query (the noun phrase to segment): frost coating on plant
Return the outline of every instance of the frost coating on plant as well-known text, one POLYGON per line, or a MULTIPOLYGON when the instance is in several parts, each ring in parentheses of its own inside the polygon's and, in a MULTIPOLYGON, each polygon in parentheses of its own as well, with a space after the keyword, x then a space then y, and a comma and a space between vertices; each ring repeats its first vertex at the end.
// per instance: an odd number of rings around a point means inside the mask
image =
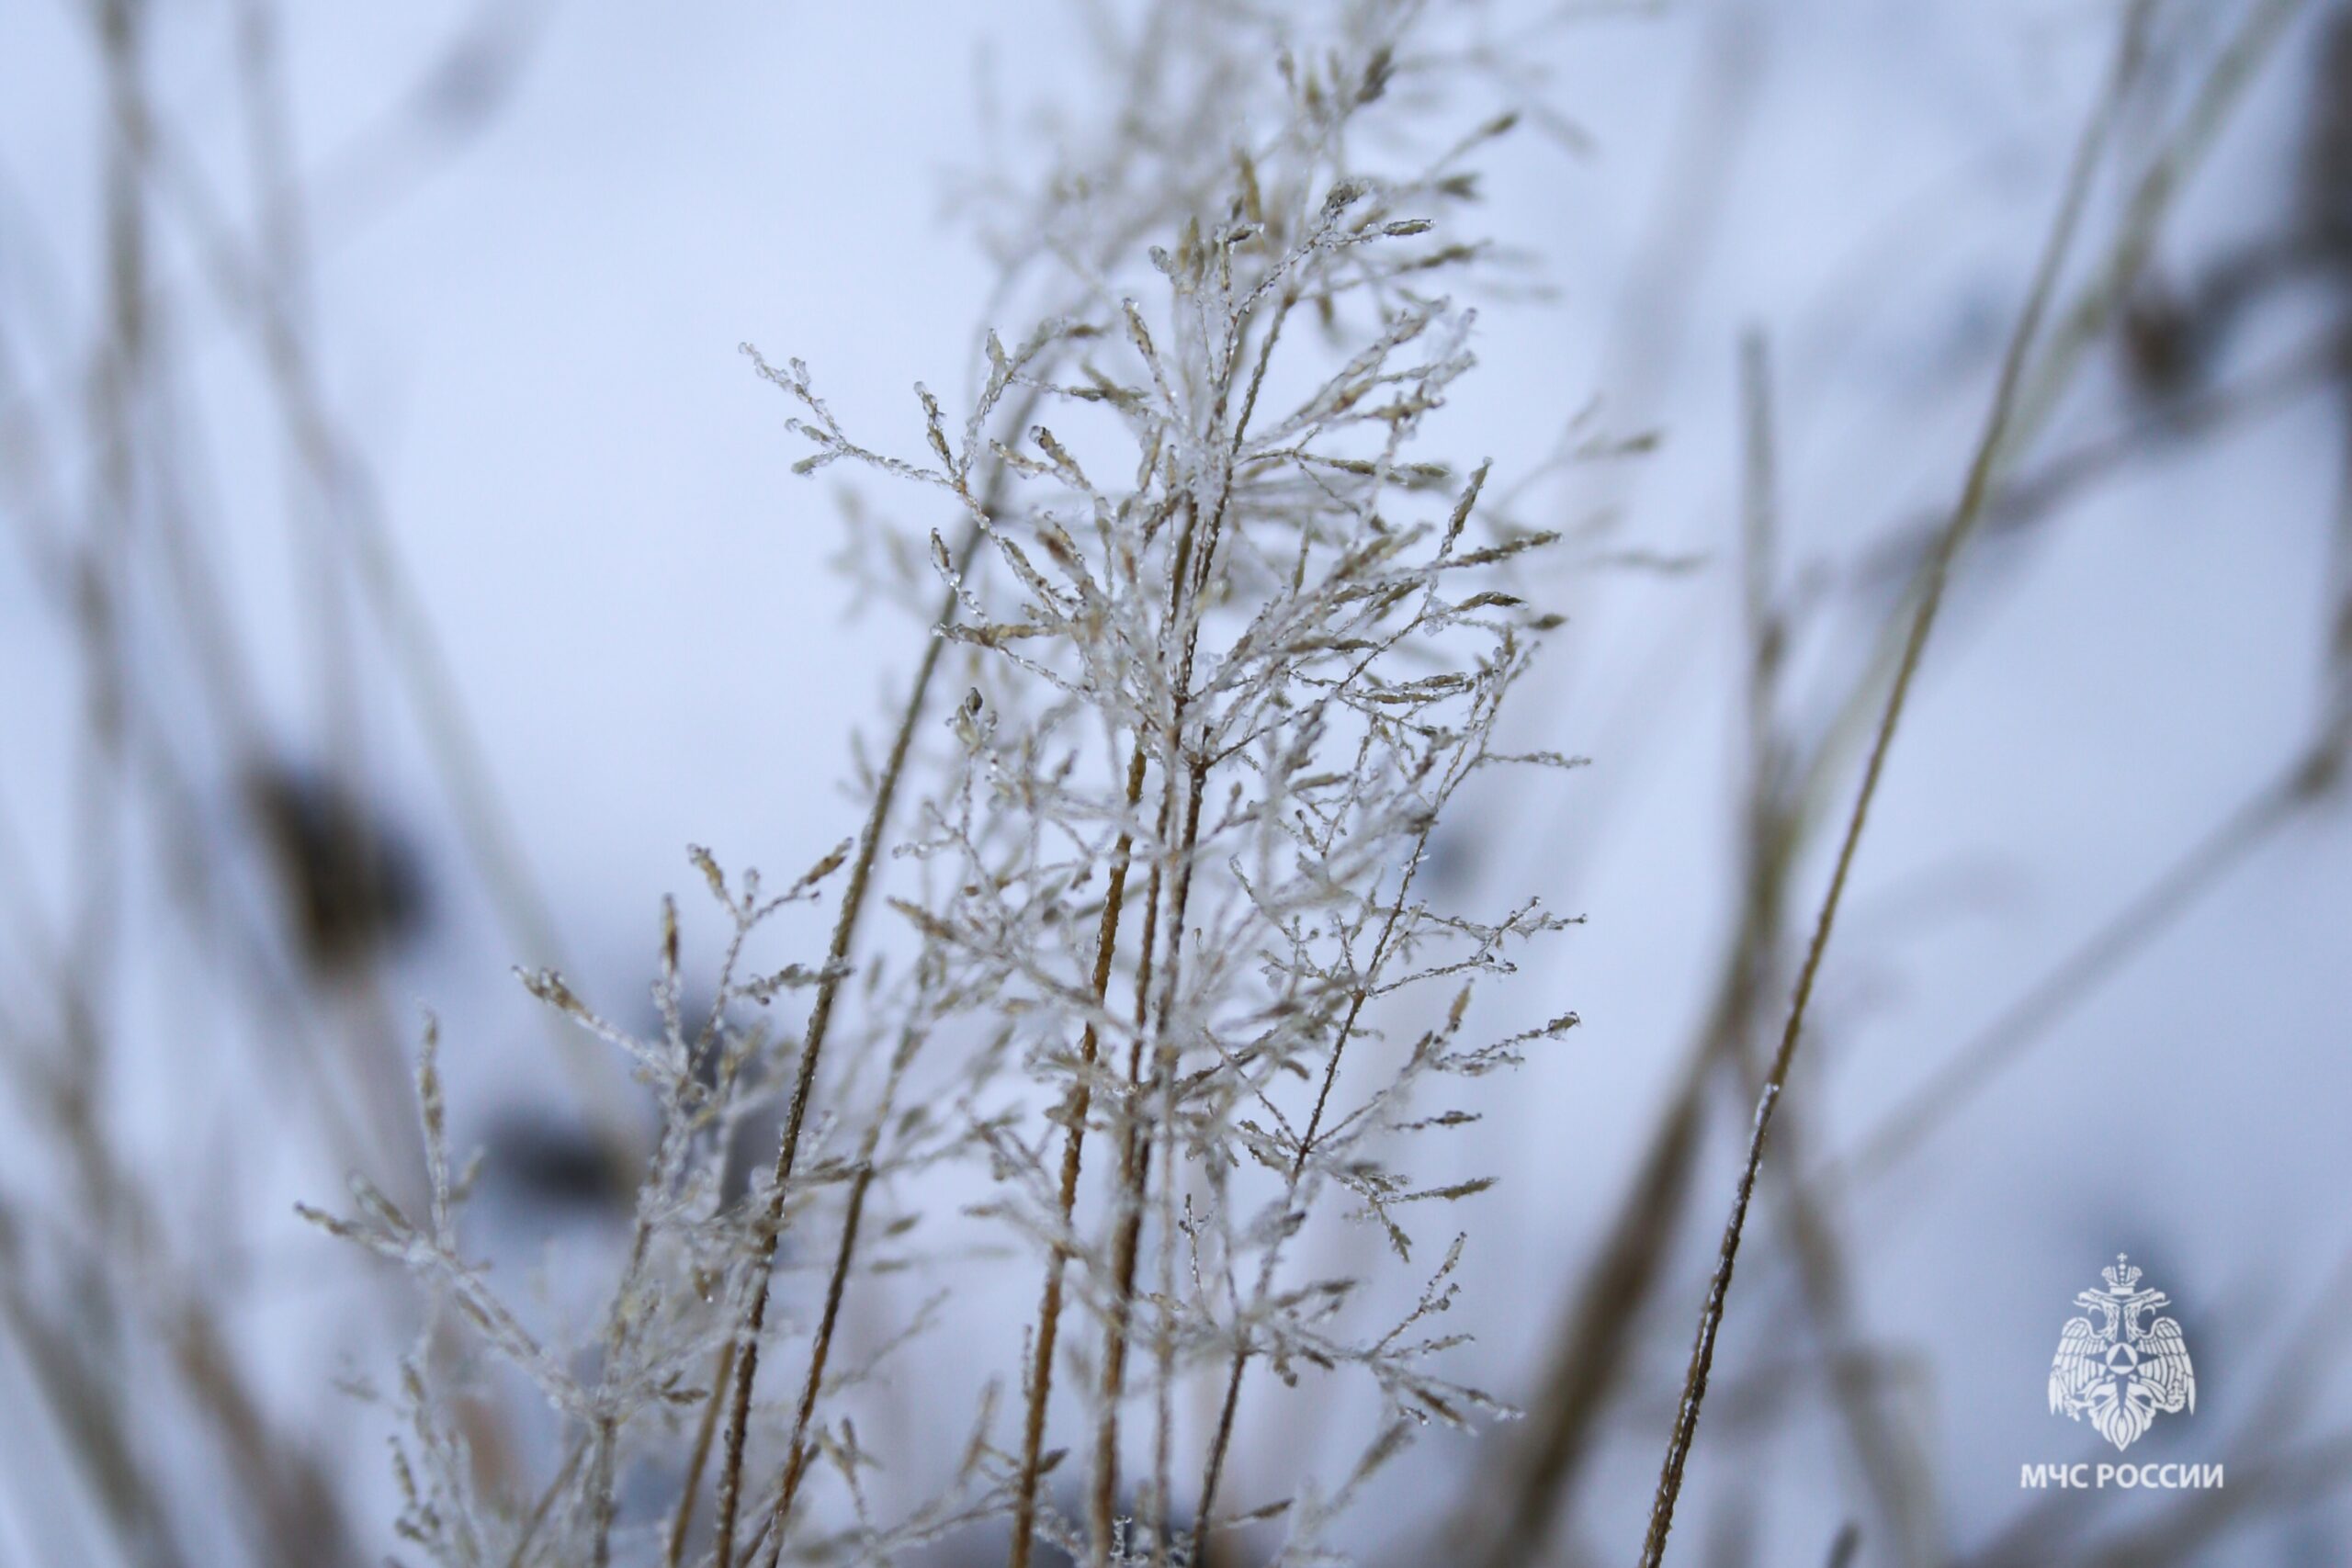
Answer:
MULTIPOLYGON (((441 1562, 888 1561, 925 1542, 1011 1521, 1015 1563, 1042 1538, 1091 1562, 1196 1560, 1219 1519, 1226 1455, 1254 1404, 1248 1371, 1363 1377, 1386 1407, 1339 1483, 1277 1497, 1256 1477, 1242 1500, 1276 1562, 1326 1561, 1328 1524, 1419 1427, 1500 1408, 1442 1371, 1461 1228, 1435 1265, 1416 1247, 1419 1206, 1472 1198, 1487 1180, 1418 1178, 1425 1145, 1476 1121, 1454 1089, 1574 1024, 1571 1015, 1495 1038, 1470 1028, 1472 987, 1564 920, 1530 903, 1479 917, 1433 905, 1422 882, 1434 830, 1482 770, 1569 760, 1500 750, 1497 723, 1547 617, 1515 592, 1520 558, 1555 542, 1481 513, 1487 471, 1422 454, 1422 425, 1472 366, 1473 313, 1446 292, 1483 254, 1451 221, 1476 186, 1460 160, 1509 118, 1421 152, 1417 120, 1442 121, 1449 56, 1412 48, 1415 4, 1338 6, 1317 32, 1238 6, 1163 5, 1133 42, 1131 94, 1104 161, 1002 204, 1029 243, 1006 244, 1008 301, 1037 261, 1060 280, 1015 347, 989 333, 978 385, 960 409, 920 385, 901 436, 846 430, 801 361, 752 361, 793 401, 805 472, 847 462, 947 498, 922 547, 946 604, 923 674, 945 671, 928 721, 904 732, 876 781, 910 797, 884 857, 845 843, 778 898, 695 856, 733 927, 706 1022, 684 1018, 676 916, 665 908, 655 1039, 611 1024, 552 974, 526 977, 536 995, 628 1055, 661 1113, 617 1280, 600 1324, 560 1348, 534 1336, 462 1255, 430 1052, 423 1077, 435 1200, 422 1226, 370 1190, 334 1229, 416 1271, 441 1310, 402 1379, 404 1532, 441 1562), (856 1387, 874 1368, 834 1360, 841 1313, 879 1270, 915 1275, 931 1304, 980 1271, 1012 1269, 1045 1283, 1027 1343, 1001 1346, 1006 1397, 983 1396, 957 1462, 886 1508, 856 1428, 856 1387), (447 1382, 485 1353, 525 1372, 557 1414, 560 1457, 536 1493, 485 1488, 447 1382), (1411 1307, 1380 1317, 1361 1280, 1302 1277, 1290 1254, 1322 1215, 1370 1224, 1416 1281, 1411 1307), (782 904, 812 897, 848 863, 835 955, 749 976, 746 946, 782 904), (793 1085, 781 1179, 729 1200, 722 1178, 737 1128, 793 1085), (888 1207, 887 1189, 955 1172, 967 1196, 949 1238, 888 1207), (871 867, 897 925, 877 953, 846 954, 871 867), (736 1018, 815 987, 808 1027, 747 1032, 736 1018), (1216 1412, 1208 1430, 1179 1429, 1182 1388, 1216 1412), (675 1494, 661 1517, 621 1507, 650 1484, 675 1494), (707 1490, 724 1539, 696 1540, 707 1490), (781 1236, 802 1269, 771 1274, 781 1236)), ((939 1320, 925 1304, 882 1341, 887 1356, 939 1320)))

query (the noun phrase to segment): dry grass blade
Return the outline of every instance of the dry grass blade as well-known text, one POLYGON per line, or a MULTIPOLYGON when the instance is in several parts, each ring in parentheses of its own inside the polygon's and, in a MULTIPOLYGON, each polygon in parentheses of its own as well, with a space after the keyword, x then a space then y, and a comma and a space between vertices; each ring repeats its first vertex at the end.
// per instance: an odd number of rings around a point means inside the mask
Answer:
MULTIPOLYGON (((884 763, 876 777, 874 799, 861 833, 806 1030, 774 1166, 766 1211, 755 1244, 751 1302, 742 1330, 733 1343, 733 1382, 715 1383, 711 1398, 729 1399, 718 1488, 716 1560, 719 1568, 730 1568, 740 1500, 745 1443, 769 1292, 769 1281, 811 1089, 842 985, 848 976, 851 953, 883 837, 947 637, 942 634, 956 622, 962 605, 958 591, 952 586, 942 599, 884 763)), ((986 494, 976 501, 977 513, 956 550, 952 575, 959 583, 978 557, 984 536, 980 524, 998 505, 1008 469, 1001 460, 990 467, 986 494)), ((684 1489, 672 1538, 682 1541, 699 1479, 698 1467, 684 1489)), ((1011 419, 1016 428, 1024 425, 1036 402, 1034 389, 1019 400, 1011 419)), ((854 1243, 855 1216, 847 1221, 840 1267, 845 1272, 854 1243)))
POLYGON ((2030 356, 2079 220, 2121 96, 2138 63, 2149 12, 2142 4, 2127 17, 2113 73, 2075 151, 2057 214, 2004 356, 1991 408, 1950 521, 1937 543, 1875 734, 1796 984, 1786 1021, 1758 1103, 1747 1155, 1704 1303, 1641 1556, 1643 1568, 1662 1564, 1686 1464, 1696 1432, 1724 1305, 1774 1109, 1787 1082, 1809 1003, 1875 794, 1948 583, 1951 563, 1983 513, 1999 460, 2010 436, 2010 423, 2030 356))
MULTIPOLYGON (((771 1568, 781 1559, 786 1528, 811 1457, 810 1427, 825 1377, 857 1247, 884 1133, 891 1122, 907 1069, 924 1042, 921 1031, 910 1026, 902 1035, 892 1059, 888 1078, 877 1108, 862 1136, 833 1264, 827 1281, 823 1305, 786 1445, 786 1456, 775 1506, 766 1523, 770 1540, 763 1562, 771 1568)), ((926 974, 932 969, 931 955, 927 953, 920 965, 926 974)))
MULTIPOLYGON (((732 1561, 747 1433, 775 1256, 815 1077, 884 831, 945 639, 935 636, 928 641, 876 787, 874 801, 863 829, 828 950, 827 963, 807 1025, 771 1179, 771 1186, 752 1262, 752 1292, 745 1320, 735 1340, 732 1384, 715 1387, 711 1398, 729 1400, 718 1486, 716 1556, 718 1568, 729 1568, 732 1561)), ((943 626, 954 621, 959 605, 952 592, 944 601, 937 623, 943 626)), ((967 564, 980 540, 976 528, 964 542, 963 558, 967 564)), ((682 1517, 691 1510, 695 1478, 690 1477, 680 1507, 682 1517)))
POLYGON ((663 1557, 665 1568, 677 1568, 683 1563, 703 1477, 727 1402, 718 1392, 730 1388, 737 1345, 731 1340, 720 1349, 713 1375, 713 1396, 706 1399, 687 1460, 663 1557))
MULTIPOLYGON (((1050 1254, 1040 1307, 1028 1388, 1010 1557, 1011 1568, 1025 1568, 1032 1553, 1045 1428, 1063 1298, 1067 1252, 1057 1244, 1050 1254)), ((1057 1200, 1060 1224, 1067 1229, 1075 1210, 1087 1120, 1091 1106, 1092 1080, 1100 1052, 1099 1028, 1091 1021, 1082 1031, 1079 1054, 1080 1067, 1067 1103, 1065 1142, 1057 1200)), ((1132 834, 1122 833, 1114 848, 1098 936, 1092 984, 1094 1002, 1099 1009, 1108 995, 1133 849, 1132 834)), ((1141 801, 1148 755, 1139 739, 1131 756, 1126 781, 1126 803, 1131 809, 1141 801)))

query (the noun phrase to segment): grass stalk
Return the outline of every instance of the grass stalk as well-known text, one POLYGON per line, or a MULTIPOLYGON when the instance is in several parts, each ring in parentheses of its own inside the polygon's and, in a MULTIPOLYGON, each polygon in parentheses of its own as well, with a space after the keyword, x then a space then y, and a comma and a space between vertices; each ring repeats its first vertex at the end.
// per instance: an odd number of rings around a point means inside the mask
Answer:
MULTIPOLYGON (((1057 1242, 1050 1253, 1039 1311, 1024 1418, 1020 1474, 1016 1484, 1010 1568, 1027 1568, 1031 1555, 1045 1426, 1062 1304, 1068 1249, 1057 1242)), ((1100 1046, 1098 1026, 1091 1021, 1082 1030, 1080 1046, 1080 1069, 1065 1104, 1066 1131, 1057 1196, 1057 1214, 1065 1233, 1071 1224, 1081 1168, 1083 1144, 1100 1046)), ((1109 988, 1133 847, 1132 834, 1122 830, 1112 857, 1091 980, 1094 1003, 1099 1010, 1109 988)), ((1141 802, 1148 754, 1139 738, 1131 756, 1125 782, 1125 800, 1130 812, 1141 802)))
POLYGON ((2059 208, 2004 356, 1990 410, 1951 516, 1930 556, 1926 577, 1797 978, 1787 1018, 1758 1100, 1743 1167, 1702 1314, 1643 1548, 1642 1568, 1657 1568, 1662 1562, 1690 1450, 1693 1442, 1746 1218, 1775 1108, 1786 1086, 1809 1004, 1877 789, 1950 579, 1951 566, 1981 515, 2005 449, 2028 363, 2079 221, 2124 89, 2137 70, 2150 8, 2135 6, 2125 22, 2110 81, 2078 142, 2059 208))

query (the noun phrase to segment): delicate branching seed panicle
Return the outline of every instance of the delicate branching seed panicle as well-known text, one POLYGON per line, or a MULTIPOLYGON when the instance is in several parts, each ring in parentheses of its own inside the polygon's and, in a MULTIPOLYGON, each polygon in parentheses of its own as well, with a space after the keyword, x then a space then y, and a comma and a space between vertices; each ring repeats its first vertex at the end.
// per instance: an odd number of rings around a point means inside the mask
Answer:
POLYGON ((939 505, 892 553, 931 573, 940 606, 860 830, 777 894, 697 848, 688 858, 730 929, 701 1019, 683 1002, 697 962, 662 906, 650 1032, 551 970, 521 976, 541 1003, 623 1056, 652 1100, 658 1129, 602 1321, 560 1337, 530 1326, 465 1254, 431 1056, 424 1076, 433 1217, 419 1226, 370 1190, 326 1226, 414 1271, 447 1327, 421 1343, 403 1381, 409 1535, 443 1562, 605 1562, 656 1536, 665 1562, 771 1563, 846 1551, 865 1562, 986 1527, 1025 1565, 1042 1541, 1090 1562, 1205 1561, 1221 1517, 1281 1523, 1280 1561, 1323 1560, 1331 1522, 1425 1425, 1457 1427, 1506 1407, 1445 1373, 1464 1226, 1434 1267, 1417 1242, 1424 1215, 1475 1202, 1493 1179, 1459 1168, 1473 1083, 1575 1025, 1473 999, 1570 921, 1529 900, 1486 912, 1445 908, 1421 874, 1459 794, 1488 770, 1570 768, 1574 759, 1500 744, 1506 701, 1553 625, 1521 569, 1557 536, 1503 525, 1481 507, 1491 467, 1427 453, 1424 427, 1470 370, 1485 247, 1459 228, 1475 190, 1461 162, 1506 126, 1447 124, 1462 58, 1410 43, 1429 17, 1406 0, 1270 17, 1172 3, 1153 9, 1102 164, 1004 198, 1031 226, 1008 250, 1007 299, 1035 297, 1033 326, 984 338, 969 391, 917 387, 896 429, 853 432, 805 362, 743 352, 787 404, 801 472, 859 470, 939 505), (1018 1264, 1038 1314, 992 1352, 1019 1410, 1007 1432, 989 1399, 953 1472, 883 1507, 855 1398, 877 1357, 932 1330, 935 1307, 880 1328, 877 1280, 909 1273, 951 1294, 966 1272, 1018 1264), (1350 1471, 1289 1498, 1253 1476, 1238 1517, 1222 1503, 1241 1411, 1311 1370, 1362 1379, 1387 1413, 1350 1471), (492 1360, 522 1371, 558 1413, 563 1461, 528 1500, 482 1496, 459 1463, 446 1388, 492 1360), (1349 1223, 1384 1237, 1405 1305, 1384 1309, 1374 1281, 1306 1276, 1293 1258, 1304 1237, 1349 1223), (822 954, 765 956, 779 908, 831 898, 833 937, 822 954), (771 1168, 733 1197, 726 1164, 741 1127, 779 1125, 771 1168), (1188 1461, 1170 1413, 1189 1385, 1217 1401, 1214 1437, 1188 1461), (967 1196, 942 1229, 911 1205, 930 1173, 956 1173, 967 1196), (658 1522, 624 1506, 651 1475, 677 1487, 658 1522), (1128 1416, 1149 1407, 1152 1463, 1135 1472, 1128 1416), (867 1360, 842 1368, 848 1323, 867 1360))
MULTIPOLYGON (((1175 1377, 1267 1348, 1281 1364, 1362 1365, 1404 1412, 1452 1421, 1486 1402, 1418 1370, 1430 1344, 1348 1346, 1328 1325, 1335 1295, 1276 1288, 1286 1244, 1326 1194, 1350 1199, 1408 1258, 1408 1205, 1472 1198, 1487 1182, 1412 1183, 1378 1152, 1393 1134, 1466 1121, 1401 1114, 1427 1080, 1502 1066, 1513 1047, 1464 1042, 1464 1010, 1338 1107, 1339 1066, 1370 1004, 1427 982, 1509 970, 1515 947, 1562 924, 1532 905, 1487 923, 1438 912, 1410 894, 1430 832, 1464 778, 1505 759, 1489 742, 1535 620, 1520 595, 1477 581, 1552 538, 1469 539, 1483 467, 1430 517, 1392 516, 1456 470, 1402 455, 1451 382, 1469 369, 1469 312, 1390 286, 1454 260, 1409 248, 1439 225, 1389 205, 1407 187, 1331 168, 1322 141, 1250 163, 1223 225, 1187 221, 1178 245, 1152 253, 1165 292, 1109 299, 1070 378, 1038 384, 1046 400, 1108 407, 1117 430, 1085 456, 1041 420, 1004 456, 1015 483, 979 523, 992 580, 956 570, 936 536, 932 558, 967 614, 949 635, 977 651, 971 695, 950 718, 962 777, 926 809, 910 852, 951 868, 944 903, 895 907, 1015 1016, 1031 1070, 1053 1082, 1063 1145, 1059 1180, 1023 1145, 992 1134, 996 1172, 1011 1190, 987 1207, 1046 1251, 1046 1289, 1023 1381, 1027 1407, 1015 1483, 1013 1562, 1025 1562, 1040 1519, 1044 1445, 1069 1269, 1105 1335, 1084 1552, 1171 1549, 1167 1517, 1116 1519, 1126 1344, 1145 1314, 1175 1377), (1135 1263, 1153 1185, 1183 1194, 1195 1270, 1255 1286, 1147 1302, 1136 1296, 1135 1263), (1304 302, 1357 344, 1298 375, 1296 400, 1269 409, 1262 395, 1283 321, 1304 302), (1098 1243, 1075 1229, 1083 1143, 1097 1109, 1115 1141, 1098 1243), (1149 858, 1139 936, 1118 917, 1136 852, 1149 858), (1278 1178, 1271 1215, 1242 1209, 1252 1165, 1278 1178), (1109 1005, 1118 970, 1134 975, 1135 1009, 1109 1005), (1299 1080, 1317 1086, 1311 1105, 1283 1108, 1299 1080), (1105 1040, 1130 1071, 1103 1075, 1105 1040)), ((831 421, 806 369, 775 378, 818 420, 799 424, 822 463, 854 458, 894 478, 956 489, 978 454, 950 445, 946 412, 922 400, 927 463, 892 457, 831 421)), ((1319 75, 1294 71, 1289 85, 1334 129, 1319 75)), ((1222 1461, 1222 1433, 1199 1493, 1205 1520, 1222 1461)))

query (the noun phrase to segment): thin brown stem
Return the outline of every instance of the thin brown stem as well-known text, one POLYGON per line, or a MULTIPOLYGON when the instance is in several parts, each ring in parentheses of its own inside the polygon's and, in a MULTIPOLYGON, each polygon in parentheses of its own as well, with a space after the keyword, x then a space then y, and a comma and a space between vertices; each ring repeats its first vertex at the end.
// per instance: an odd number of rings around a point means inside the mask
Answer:
MULTIPOLYGON (((1068 1249, 1057 1241, 1049 1258, 1040 1308, 1024 1424, 1020 1477, 1017 1485, 1009 1568, 1027 1568, 1031 1554, 1044 1432, 1060 1316, 1068 1249)), ((1069 1230, 1080 1173, 1086 1122, 1091 1108, 1092 1078, 1099 1055, 1099 1030, 1091 1020, 1081 1032, 1079 1072, 1066 1103, 1066 1134, 1057 1199, 1057 1216, 1062 1233, 1069 1230)), ((1133 846, 1132 832, 1121 831, 1113 854, 1091 980, 1094 1003, 1099 1011, 1109 989, 1133 846)), ((1139 737, 1130 759, 1125 783, 1125 801, 1130 814, 1140 802, 1148 755, 1139 737)))
MULTIPOLYGON (((1145 938, 1146 950, 1136 992, 1136 1038, 1130 1058, 1130 1089, 1138 1089, 1151 977, 1150 945, 1157 938, 1160 896, 1165 888, 1170 905, 1167 962, 1161 977, 1151 1085, 1157 1089, 1169 1058, 1166 1037, 1176 992, 1191 861, 1206 769, 1184 755, 1184 738, 1197 620, 1187 632, 1184 624, 1195 578, 1193 563, 1200 512, 1193 497, 1186 495, 1171 562, 1168 626, 1171 634, 1182 637, 1184 651, 1174 683, 1158 835, 1145 938), (1189 804, 1182 830, 1172 849, 1169 838, 1180 775, 1189 779, 1189 804)), ((1132 1095, 1122 1135, 1121 1184, 1111 1253, 1114 1284, 1106 1317, 1092 1483, 1090 1494, 1090 1551, 1097 1566, 1107 1562, 1117 1487, 1119 1404, 1124 1393, 1135 1265, 1148 1177, 1148 1143, 1133 1108, 1139 1095, 1132 1095)))
MULTIPOLYGON (((1389 953, 1411 889, 1423 863, 1436 818, 1434 811, 1419 832, 1371 953, 1353 987, 1284 1184, 1284 1206, 1294 1203, 1323 1122, 1341 1063, 1389 953)), ((1202 1492, 1196 1506, 1191 1561, 1197 1564, 1206 1561, 1213 1506, 1230 1444, 1249 1350, 1247 1332, 1241 1332, 1234 1350, 1205 1466, 1202 1492)), ((1482 492, 1490 465, 1479 466, 1453 515, 1457 534, 1482 492)), ((1270 1247, 1261 1262, 1252 1303, 1262 1302, 1270 1289, 1279 1252, 1270 1247)), ((1441 799, 1458 782, 1459 775, 1445 780, 1440 791, 1441 799)))
POLYGON ((824 1304, 799 1397, 775 1504, 766 1523, 770 1537, 764 1562, 773 1568, 781 1551, 786 1526, 804 1477, 810 1450, 808 1436, 823 1381, 861 1230, 865 1208, 875 1173, 884 1130, 891 1122, 903 1077, 923 1040, 922 1031, 910 1027, 902 1033, 880 1101, 863 1135, 836 1256, 829 1277, 824 1304))
POLYGON ((1532 1408, 1531 1433, 1521 1444, 1498 1508, 1481 1505, 1453 1522, 1451 1539, 1482 1542, 1472 1561, 1484 1568, 1513 1568, 1539 1553, 1630 1354, 1630 1343, 1673 1245, 1690 1194, 1693 1164, 1706 1121, 1705 1091, 1713 1071, 1748 1034, 1781 922, 1782 893, 1801 820, 1782 804, 1785 745, 1774 716, 1781 638, 1774 590, 1777 520, 1769 355, 1761 334, 1750 333, 1741 348, 1743 439, 1741 543, 1743 614, 1747 637, 1746 720, 1748 758, 1739 928, 1726 953, 1714 996, 1622 1207, 1561 1328, 1532 1408))
MULTIPOLYGON (((1340 1064, 1386 955, 1427 849, 1430 829, 1424 829, 1415 842, 1366 967, 1353 989, 1286 1179, 1284 1206, 1294 1202, 1321 1127, 1340 1064)), ((1250 1354, 1247 1333, 1238 1326, 1237 1339, 1204 1473, 1203 1486, 1196 1508, 1190 1560, 1196 1564, 1206 1561, 1213 1505, 1231 1441, 1243 1375, 1250 1354)), ((1276 1255, 1271 1247, 1264 1258, 1253 1301, 1262 1299, 1270 1288, 1276 1255)))
MULTIPOLYGON (((946 638, 938 633, 956 619, 959 607, 958 589, 952 584, 943 598, 876 785, 832 934, 824 977, 819 983, 773 1171, 773 1185, 757 1243, 752 1302, 739 1343, 719 1486, 717 1568, 730 1568, 751 1397, 755 1382, 771 1274, 808 1100, 889 812, 946 638)), ((953 559, 957 584, 968 574, 984 539, 983 529, 976 521, 967 527, 953 559)), ((993 465, 977 510, 981 517, 992 515, 1000 503, 1008 471, 1001 460, 993 465)), ((1024 429, 1040 396, 1033 388, 1014 409, 1007 423, 1024 429)), ((697 1474, 689 1476, 679 1511, 680 1527, 690 1517, 697 1474)))
MULTIPOLYGON (((856 852, 829 947, 826 968, 811 1010, 771 1179, 771 1188, 755 1244, 750 1307, 736 1338, 737 1355, 718 1486, 716 1559, 718 1568, 729 1568, 733 1561, 733 1532, 738 1511, 751 1403, 758 1370, 771 1274, 810 1093, 885 828, 945 639, 935 636, 929 640, 910 691, 856 852)), ((958 603, 952 590, 944 601, 937 624, 944 625, 956 616, 958 603)), ((961 565, 968 563, 981 536, 975 528, 966 540, 961 565)))
POLYGON ((571 1448, 564 1463, 543 1489, 505 1561, 504 1568, 521 1568, 531 1548, 551 1510, 555 1500, 571 1483, 586 1453, 585 1442, 575 1442, 571 1448))
POLYGON ((1659 1568, 1705 1392, 1736 1259, 1773 1112, 1787 1082, 1813 992, 1875 795, 1950 578, 1950 566, 1981 515, 2005 447, 2026 367, 2079 220, 2120 100, 2140 57, 2149 10, 2141 5, 2127 18, 2112 77, 2078 144, 2059 209, 2004 358, 1990 411, 1950 522, 1938 541, 1874 736, 1796 985, 1785 1024, 1758 1102, 1747 1154, 1702 1314, 1640 1560, 1644 1568, 1659 1568))
POLYGON ((664 1557, 664 1568, 681 1568, 700 1483, 717 1432, 719 1415, 725 1404, 718 1392, 730 1385, 737 1347, 731 1338, 720 1348, 712 1382, 713 1395, 706 1400, 681 1487, 679 1505, 674 1512, 664 1557))
MULTIPOLYGON (((1154 865, 1152 910, 1147 923, 1145 978, 1139 981, 1136 1019, 1140 1032, 1148 987, 1149 953, 1164 863, 1175 866, 1168 962, 1162 985, 1153 1076, 1170 1144, 1166 1179, 1173 1181, 1173 1053, 1166 1035, 1174 1001, 1201 804, 1211 761, 1184 755, 1184 728, 1201 625, 1203 596, 1210 580, 1232 491, 1232 467, 1248 430, 1264 378, 1296 294, 1286 290, 1278 302, 1224 450, 1215 501, 1195 555, 1196 499, 1188 494, 1171 572, 1169 626, 1182 638, 1169 742, 1170 756, 1160 820, 1163 855, 1179 760, 1191 777, 1184 829, 1173 854, 1154 865)), ((1106 1337, 1093 1487, 1090 1513, 1091 1549, 1097 1564, 1106 1562, 1117 1474, 1118 1403, 1123 1393, 1136 1256, 1148 1182, 1148 1148, 1131 1113, 1123 1152, 1123 1206, 1113 1249, 1114 1292, 1106 1337)), ((1212 426, 1222 426, 1227 414, 1238 343, 1221 378, 1212 412, 1212 426)), ((1132 1085, 1141 1063, 1141 1033, 1129 1066, 1132 1085)), ((1155 1556, 1164 1554, 1164 1519, 1155 1533, 1155 1556)), ((1164 1515, 1169 1501, 1165 1496, 1156 1500, 1164 1515)))

